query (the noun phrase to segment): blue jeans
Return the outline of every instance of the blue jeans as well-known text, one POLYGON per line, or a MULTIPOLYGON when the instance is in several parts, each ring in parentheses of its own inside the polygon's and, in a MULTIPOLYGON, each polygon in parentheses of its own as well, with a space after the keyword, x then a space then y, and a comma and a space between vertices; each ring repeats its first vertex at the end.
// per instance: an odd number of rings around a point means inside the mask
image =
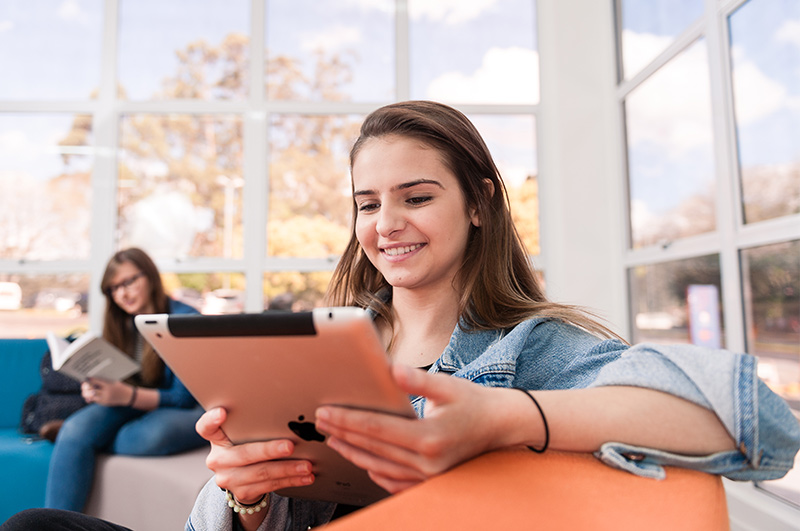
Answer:
POLYGON ((126 407, 110 407, 94 404, 90 404, 68 417, 58 434, 50 463, 45 496, 45 507, 83 512, 91 487, 95 465, 95 455, 100 452, 124 455, 143 456, 157 456, 173 454, 200 447, 208 443, 195 432, 195 424, 204 411, 200 406, 191 409, 164 407, 147 412, 126 407))

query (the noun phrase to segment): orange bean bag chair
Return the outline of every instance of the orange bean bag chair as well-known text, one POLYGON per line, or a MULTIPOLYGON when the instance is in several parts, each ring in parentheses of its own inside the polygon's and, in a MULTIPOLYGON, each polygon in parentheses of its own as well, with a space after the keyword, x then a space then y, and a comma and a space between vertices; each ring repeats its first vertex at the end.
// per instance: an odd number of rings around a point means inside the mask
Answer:
POLYGON ((705 473, 667 466, 667 477, 663 481, 643 478, 604 465, 591 455, 553 451, 537 454, 524 449, 510 449, 485 454, 412 488, 323 526, 327 531, 382 530, 490 530, 507 529, 620 531, 729 530, 726 498, 721 478, 705 473))

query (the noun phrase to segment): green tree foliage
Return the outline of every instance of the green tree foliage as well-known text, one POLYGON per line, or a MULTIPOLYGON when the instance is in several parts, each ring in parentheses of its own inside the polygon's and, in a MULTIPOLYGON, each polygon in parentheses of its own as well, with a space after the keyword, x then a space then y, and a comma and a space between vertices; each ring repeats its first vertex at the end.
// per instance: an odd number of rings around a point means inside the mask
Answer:
MULTIPOLYGON (((243 256, 242 198, 249 184, 243 182, 243 121, 241 115, 219 114, 173 114, 137 113, 123 116, 120 123, 120 145, 118 177, 119 233, 124 246, 139 222, 136 210, 154 197, 183 196, 197 209, 204 209, 210 216, 207 226, 196 228, 187 256, 239 257, 243 256)), ((329 257, 333 261, 342 251, 349 237, 352 212, 348 152, 357 135, 363 116, 274 113, 267 118, 269 165, 257 178, 267 179, 267 255, 279 257, 329 257)), ((243 101, 249 97, 249 37, 232 32, 216 45, 200 39, 175 52, 177 66, 174 75, 165 78, 153 100, 214 100, 243 101)), ((352 80, 352 57, 316 51, 310 65, 303 65, 300 59, 283 55, 271 57, 265 66, 267 97, 271 100, 298 101, 343 101, 349 97, 343 87, 352 80)), ((509 189, 512 211, 530 253, 538 253, 538 186, 534 176, 517 188, 509 189)), ((265 299, 287 291, 308 302, 319 298, 326 287, 330 273, 288 273, 270 274, 265 285, 265 299)), ((167 277, 171 288, 182 286, 203 292, 242 282, 223 275, 194 274, 167 277)), ((85 145, 90 142, 91 122, 88 117, 78 117, 63 141, 72 145, 85 145)), ((125 87, 119 87, 120 97, 124 98, 125 87)))
MULTIPOLYGON (((233 257, 243 256, 242 197, 248 186, 243 181, 243 121, 238 115, 136 114, 122 118, 119 178, 120 232, 124 236, 130 232, 134 208, 153 196, 175 192, 189 198, 196 207, 209 209, 213 217, 209 227, 196 232, 189 256, 225 256, 226 237, 233 257), (226 182, 233 197, 233 228, 226 226, 226 182)), ((264 206, 269 209, 267 228, 268 255, 291 257, 326 257, 340 254, 349 236, 350 208, 347 150, 357 134, 360 117, 282 114, 271 114, 268 125, 270 164, 259 177, 267 180, 269 193, 264 206)), ((217 46, 200 39, 175 52, 178 64, 175 75, 164 80, 156 99, 244 100, 248 97, 249 79, 248 36, 230 33, 217 46)), ((266 65, 267 93, 272 100, 343 100, 347 96, 338 88, 352 77, 350 68, 342 59, 316 53, 313 74, 306 78, 297 59, 285 56, 273 57, 266 65)), ((266 297, 292 291, 301 300, 319 298, 326 287, 329 274, 289 273, 270 275, 265 290, 266 297)), ((190 278, 182 274, 180 284, 202 291, 219 288, 225 276, 203 275, 190 278)))

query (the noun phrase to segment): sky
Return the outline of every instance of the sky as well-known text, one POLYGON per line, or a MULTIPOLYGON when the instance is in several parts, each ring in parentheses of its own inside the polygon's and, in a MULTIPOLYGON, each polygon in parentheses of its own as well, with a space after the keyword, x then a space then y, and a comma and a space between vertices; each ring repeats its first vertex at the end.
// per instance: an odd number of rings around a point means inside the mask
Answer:
MULTIPOLYGON (((535 46, 535 22, 531 0, 409 0, 411 85, 412 97, 448 100, 452 103, 536 103, 538 99, 538 56, 535 46)), ((6 73, 0 81, 0 102, 60 102, 87 102, 100 83, 104 46, 104 0, 3 0, 0 4, 0 71, 6 73)), ((314 52, 323 48, 326 54, 342 54, 353 66, 353 79, 345 88, 354 101, 379 102, 396 100, 394 0, 339 0, 330 3, 313 0, 269 0, 266 11, 265 44, 269 57, 281 54, 300 60, 305 75, 312 76, 314 52), (297 11, 303 12, 302 25, 284 23, 287 17, 297 20, 297 11)), ((196 0, 187 11, 185 1, 147 0, 119 0, 115 75, 131 100, 147 100, 161 89, 163 80, 175 74, 178 63, 175 52, 200 39, 217 46, 230 33, 250 35, 250 0, 196 0)), ((26 187, 41 185, 64 172, 60 143, 71 126, 74 115, 68 112, 0 112, 0 189, 24 182, 26 187)), ((473 117, 497 158, 498 165, 511 185, 521 183, 527 176, 537 173, 535 122, 532 116, 480 116, 473 117)), ((150 197, 126 210, 131 219, 148 220, 147 212, 164 200, 171 200, 178 218, 209 221, 204 205, 178 204, 182 198, 150 197)), ((76 150, 88 156, 73 157, 71 170, 92 168, 91 147, 76 150)), ((127 237, 135 238, 136 226, 150 234, 156 231, 145 222, 135 222, 127 237)))
POLYGON ((99 84, 102 39, 101 0, 4 0, 0 5, 0 69, 4 73, 0 86, 0 99, 33 100, 58 97, 69 100, 84 100, 99 84))
POLYGON ((177 63, 174 50, 183 49, 189 43, 200 39, 217 46, 228 33, 249 34, 249 0, 193 1, 191 5, 202 5, 203 9, 186 9, 186 2, 158 0, 120 0, 118 41, 119 51, 119 78, 132 100, 148 99, 154 91, 159 90, 161 80, 175 74, 177 63))
MULTIPOLYGON (((454 103, 536 103, 538 99, 538 54, 535 49, 534 18, 531 0, 410 0, 412 97, 446 99, 454 103)), ((102 47, 102 0, 4 0, 0 5, 0 71, 9 73, 0 85, 0 101, 84 100, 99 84, 102 47)), ((394 99, 394 0, 342 0, 334 3, 311 0, 270 0, 266 13, 266 45, 270 53, 306 58, 323 44, 327 53, 349 51, 358 61, 349 91, 355 101, 385 101, 394 99), (299 10, 306 14, 301 29, 291 24, 271 23, 299 10)), ((161 80, 174 73, 177 63, 174 51, 199 38, 216 45, 230 32, 249 33, 249 0, 193 2, 213 12, 211 17, 197 14, 202 10, 185 10, 185 3, 160 0, 119 0, 118 77, 131 99, 145 99, 160 88, 161 80)), ((0 151, 13 158, 24 153, 57 151, 58 131, 72 117, 61 114, 46 125, 37 120, 8 117, 0 131, 0 151)), ((516 125, 490 128, 495 144, 503 144, 500 135, 533 143, 534 125, 511 117, 508 121, 516 125)), ((518 175, 535 173, 535 155, 510 149, 509 170, 518 175)), ((30 170, 43 179, 53 175, 52 163, 30 170)), ((29 164, 21 159, 17 167, 29 164)))
MULTIPOLYGON (((448 100, 453 103, 537 103, 539 80, 533 2, 528 0, 409 0, 411 97, 448 100)), ((668 210, 686 196, 706 189, 713 169, 706 161, 711 150, 707 50, 703 41, 695 43, 632 93, 627 104, 632 170, 638 171, 633 189, 639 208, 654 214, 668 210), (692 79, 676 100, 673 82, 692 79), (669 186, 655 184, 669 179, 669 186)), ((800 3, 795 0, 750 0, 731 16, 734 91, 743 164, 798 162, 800 110, 800 3)), ((0 101, 61 99, 83 101, 99 83, 102 50, 103 0, 5 0, 0 3, 0 71, 7 73, 0 84, 0 101)), ((358 63, 349 90, 356 102, 392 99, 394 83, 394 2, 390 0, 341 0, 333 3, 310 0, 270 0, 267 10, 266 45, 269 51, 303 58, 323 45, 327 52, 345 51, 358 63), (277 22, 290 10, 304 12, 303 27, 277 22)), ((194 1, 204 9, 187 10, 183 2, 159 0, 119 0, 119 78, 133 99, 141 99, 158 90, 162 79, 176 71, 174 51, 199 38, 218 44, 228 32, 249 33, 249 0, 194 1), (212 9, 213 17, 198 15, 212 9)), ((653 58, 702 13, 703 0, 623 0, 623 51, 628 78, 653 58)), ((3 170, 28 167, 31 174, 47 179, 59 161, 54 143, 71 115, 56 116, 49 122, 6 114, 0 122, 0 149, 5 161, 3 170), (29 162, 43 153, 35 167, 29 162)), ((536 155, 523 147, 535 140, 535 126, 530 119, 510 117, 505 124, 486 118, 481 126, 490 144, 506 147, 503 163, 514 180, 536 172, 536 155)))
MULTIPOLYGON (((633 207, 643 219, 664 213, 692 194, 713 192, 713 142, 707 42, 702 39, 691 45, 631 92, 626 104, 633 207)), ((800 49, 800 3, 795 0, 751 0, 734 12, 729 20, 731 43, 733 96, 738 130, 737 144, 741 166, 748 167, 769 164, 800 164, 800 49)), ((623 2, 627 9, 623 13, 623 53, 628 79, 667 47, 679 33, 695 20, 701 0, 633 0, 623 2)))

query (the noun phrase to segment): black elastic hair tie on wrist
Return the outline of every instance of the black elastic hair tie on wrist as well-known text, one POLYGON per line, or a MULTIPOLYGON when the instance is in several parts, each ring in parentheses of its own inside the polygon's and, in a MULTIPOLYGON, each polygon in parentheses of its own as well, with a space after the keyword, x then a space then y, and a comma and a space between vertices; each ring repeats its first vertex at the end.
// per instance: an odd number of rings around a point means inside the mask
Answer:
POLYGON ((137 397, 137 390, 138 390, 137 386, 132 386, 132 395, 127 407, 133 407, 137 397))
POLYGON ((549 429, 545 415, 540 405, 536 399, 528 390, 516 387, 513 388, 522 392, 530 398, 533 402, 537 408, 541 416, 544 428, 545 438, 544 444, 540 450, 531 446, 527 446, 530 450, 536 453, 544 453, 548 447, 549 443, 549 429))

